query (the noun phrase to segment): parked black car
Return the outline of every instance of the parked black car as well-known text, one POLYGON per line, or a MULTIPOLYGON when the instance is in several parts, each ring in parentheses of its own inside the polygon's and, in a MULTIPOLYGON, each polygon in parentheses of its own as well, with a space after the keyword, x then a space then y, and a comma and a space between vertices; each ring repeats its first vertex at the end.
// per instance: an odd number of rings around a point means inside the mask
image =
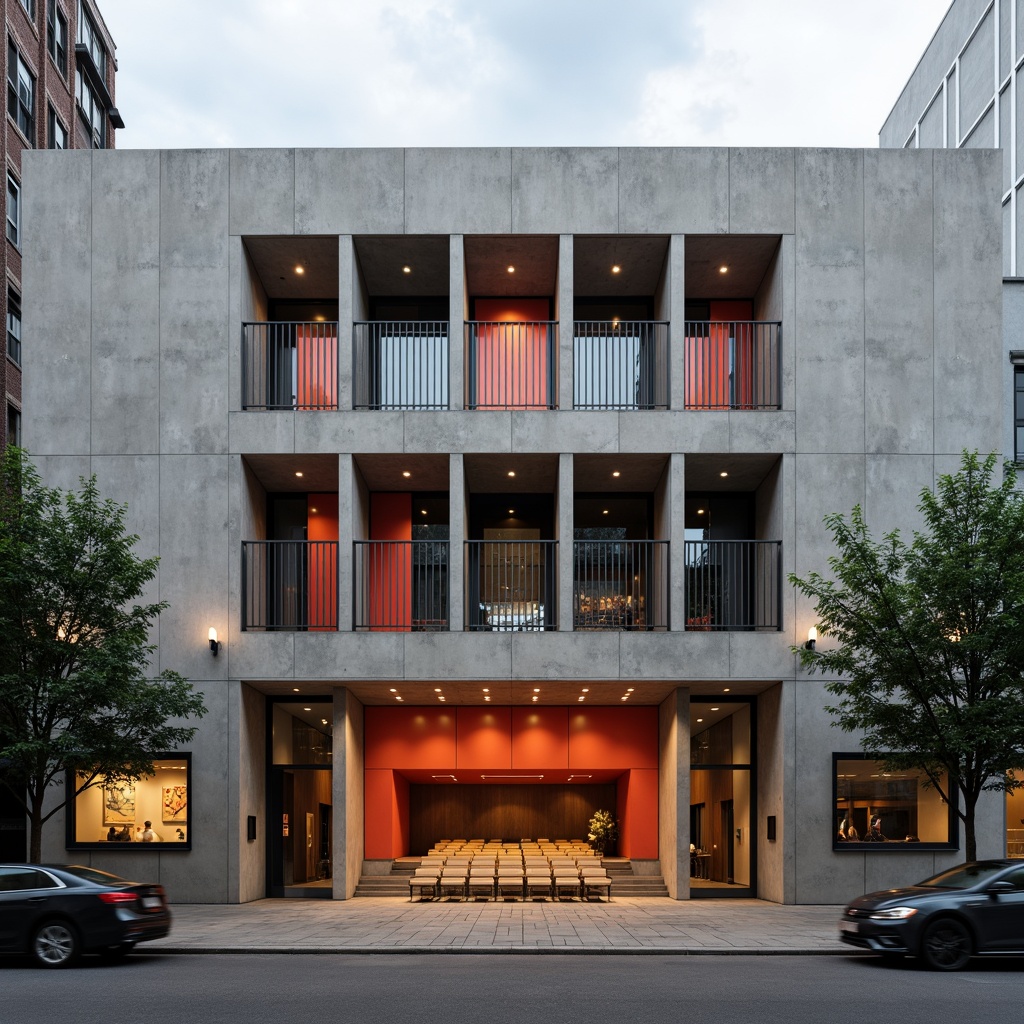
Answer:
POLYGON ((0 864, 0 952, 29 952, 42 967, 64 967, 74 962, 82 952, 99 952, 111 957, 123 956, 139 942, 163 937, 169 933, 171 917, 164 890, 160 885, 135 883, 90 867, 22 864, 0 864))
POLYGON ((929 967, 939 970, 960 970, 973 955, 1024 955, 1024 862, 1017 860, 989 860, 961 864, 910 887, 876 892, 854 899, 845 909, 839 925, 841 941, 895 960, 907 954, 921 958, 929 967))

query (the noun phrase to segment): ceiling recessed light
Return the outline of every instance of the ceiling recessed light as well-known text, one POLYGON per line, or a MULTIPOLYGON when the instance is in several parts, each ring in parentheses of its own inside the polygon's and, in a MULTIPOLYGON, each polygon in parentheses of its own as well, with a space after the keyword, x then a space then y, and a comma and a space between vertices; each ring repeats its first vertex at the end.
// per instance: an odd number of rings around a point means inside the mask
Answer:
POLYGON ((396 699, 399 701, 403 701, 403 699, 401 696, 397 695, 396 694, 396 699))
POLYGON ((394 688, 390 688, 390 691, 388 692, 395 693, 398 691, 394 688))
POLYGON ((434 692, 436 693, 440 693, 442 692, 441 688, 434 688, 434 692))
POLYGON ((585 696, 582 695, 578 697, 578 701, 582 701, 581 702, 585 700, 585 696))
POLYGON ((304 707, 303 710, 307 712, 309 712, 311 711, 311 707, 304 707))
POLYGON ((627 692, 634 692, 635 688, 631 687, 629 688, 627 688, 627 692))
POLYGON ((611 267, 611 271, 614 275, 620 273, 621 269, 622 268, 618 265, 614 265, 611 267))
POLYGON ((443 702, 447 699, 442 695, 441 695, 437 698, 441 701, 443 702))
POLYGON ((297 693, 300 692, 300 688, 294 687, 292 691, 297 693))
POLYGON ((587 693, 589 692, 589 688, 582 688, 581 692, 583 693, 587 693))
POLYGON ((312 514, 316 514, 318 511, 318 509, 314 507, 313 506, 310 510, 312 514))
POLYGON ((512 274, 515 272, 515 268, 512 264, 507 267, 507 273, 512 274))
POLYGON ((485 701, 490 701, 490 699, 491 699, 489 695, 486 695, 484 698, 485 701))
POLYGON ((720 710, 720 708, 718 707, 713 707, 710 709, 712 712, 716 712, 720 710))
POLYGON ((729 475, 727 471, 721 471, 719 475, 720 475, 721 478, 725 478, 729 475))
POLYGON ((516 472, 514 470, 510 470, 506 475, 510 478, 514 478, 516 476, 516 472))
POLYGON ((697 723, 701 723, 703 722, 703 718, 697 718, 696 721, 697 723))
POLYGON ((323 725, 327 725, 328 724, 328 720, 324 718, 321 719, 323 725))
POLYGON ((603 515, 607 515, 609 514, 609 510, 607 509, 602 510, 602 512, 603 515))
POLYGON ((294 273, 298 275, 303 275, 306 269, 301 265, 296 265, 294 273))
POLYGON ((302 478, 304 475, 302 471, 296 471, 294 475, 298 478, 302 478))
POLYGON ((617 470, 612 472, 613 479, 614 478, 618 478, 621 476, 621 472, 617 470))
POLYGON ((410 274, 411 272, 411 267, 408 265, 404 265, 402 269, 404 274, 410 274))
POLYGON ((538 696, 534 695, 532 698, 533 701, 537 701, 539 699, 538 696))
POLYGON ((619 699, 623 701, 624 701, 628 699, 628 695, 624 695, 624 696, 619 699))
POLYGON ((696 514, 701 515, 702 515, 706 512, 703 508, 699 508, 701 509, 698 509, 696 514))
POLYGON ((729 689, 728 687, 723 689, 723 692, 727 693, 730 692, 730 687, 729 689))
POLYGON ((723 274, 727 273, 729 269, 727 265, 723 265, 719 267, 719 274, 723 274))
POLYGON ((508 508, 508 513, 509 515, 513 515, 515 514, 515 510, 510 508, 509 510, 508 508))
POLYGON ((539 695, 540 689, 538 688, 534 688, 534 693, 538 693, 539 695))
POLYGON ((326 318, 323 315, 319 314, 314 317, 314 322, 325 322, 326 318))
POLYGON ((485 693, 489 693, 489 688, 483 688, 483 692, 485 693))
POLYGON ((411 476, 411 472, 409 471, 403 471, 402 474, 403 478, 410 478, 411 476))

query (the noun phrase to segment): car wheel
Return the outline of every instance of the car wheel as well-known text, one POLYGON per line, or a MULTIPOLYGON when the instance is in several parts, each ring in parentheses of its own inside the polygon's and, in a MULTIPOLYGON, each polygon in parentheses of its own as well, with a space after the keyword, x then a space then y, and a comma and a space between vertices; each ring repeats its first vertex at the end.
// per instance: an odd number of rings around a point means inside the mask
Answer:
POLYGON ((920 954, 928 967, 935 970, 954 971, 959 970, 966 966, 973 952, 973 941, 969 929, 961 922, 952 918, 941 918, 928 925, 922 936, 920 954))
POLYGON ((69 923, 58 920, 44 921, 33 934, 30 952, 40 966, 51 968, 60 968, 68 966, 76 960, 80 952, 80 943, 77 933, 69 923))

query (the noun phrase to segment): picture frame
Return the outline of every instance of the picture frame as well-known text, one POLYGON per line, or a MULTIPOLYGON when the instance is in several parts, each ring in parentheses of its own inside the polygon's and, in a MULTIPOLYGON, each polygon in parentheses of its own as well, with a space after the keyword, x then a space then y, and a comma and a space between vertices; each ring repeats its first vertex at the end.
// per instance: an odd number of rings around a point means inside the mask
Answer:
POLYGON ((162 822, 166 824, 188 822, 188 788, 185 784, 175 786, 163 787, 161 804, 162 812, 162 822))
POLYGON ((102 812, 102 824, 106 826, 113 825, 134 824, 136 812, 136 793, 135 784, 130 782, 112 784, 104 784, 103 789, 102 812))

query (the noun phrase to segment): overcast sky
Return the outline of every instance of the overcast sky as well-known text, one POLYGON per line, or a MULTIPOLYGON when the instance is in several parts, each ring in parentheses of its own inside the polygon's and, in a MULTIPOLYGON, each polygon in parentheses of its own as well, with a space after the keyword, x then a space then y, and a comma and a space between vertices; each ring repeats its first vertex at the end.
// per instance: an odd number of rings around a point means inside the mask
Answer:
POLYGON ((946 0, 545 0, 98 0, 117 47, 116 101, 127 127, 116 134, 118 148, 571 145, 739 145, 876 147, 880 128, 950 3, 946 0))

